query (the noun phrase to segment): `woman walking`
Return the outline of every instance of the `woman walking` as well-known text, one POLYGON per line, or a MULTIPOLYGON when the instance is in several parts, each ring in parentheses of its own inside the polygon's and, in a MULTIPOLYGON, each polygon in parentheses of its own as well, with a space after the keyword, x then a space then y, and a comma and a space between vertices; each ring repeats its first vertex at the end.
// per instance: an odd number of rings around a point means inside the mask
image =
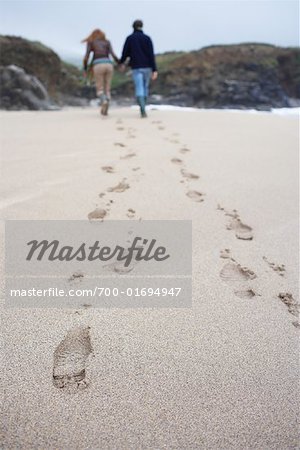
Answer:
POLYGON ((83 62, 85 74, 87 70, 90 53, 94 53, 91 62, 96 85, 97 97, 99 97, 101 106, 101 115, 108 115, 109 102, 111 97, 110 91, 113 74, 113 62, 110 58, 110 54, 112 56, 115 62, 119 63, 119 60, 112 48, 110 41, 106 39, 105 33, 99 29, 95 29, 87 38, 82 41, 87 43, 86 53, 83 62))

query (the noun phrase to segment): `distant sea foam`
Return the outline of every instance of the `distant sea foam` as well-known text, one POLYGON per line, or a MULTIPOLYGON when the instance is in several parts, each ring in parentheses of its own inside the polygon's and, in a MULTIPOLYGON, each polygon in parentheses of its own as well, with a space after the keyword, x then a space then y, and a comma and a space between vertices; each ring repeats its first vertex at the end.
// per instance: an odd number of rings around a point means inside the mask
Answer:
MULTIPOLYGON (((260 111, 253 109, 209 109, 199 108, 187 107, 183 107, 172 105, 156 105, 150 104, 146 107, 151 110, 172 111, 188 111, 192 112, 199 111, 226 111, 234 113, 269 114, 275 114, 285 116, 298 116, 299 118, 300 112, 300 107, 288 108, 274 108, 269 111, 260 111)), ((138 109, 138 106, 134 105, 131 107, 134 109, 138 109)))

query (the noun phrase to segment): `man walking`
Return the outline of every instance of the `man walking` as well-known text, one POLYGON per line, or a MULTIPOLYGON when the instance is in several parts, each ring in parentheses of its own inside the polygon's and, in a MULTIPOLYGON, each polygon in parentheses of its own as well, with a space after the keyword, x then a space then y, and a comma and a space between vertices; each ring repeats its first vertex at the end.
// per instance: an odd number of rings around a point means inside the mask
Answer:
POLYGON ((133 33, 127 37, 123 49, 122 56, 119 63, 124 63, 128 57, 130 60, 129 66, 130 65, 132 69, 132 74, 135 87, 135 93, 138 105, 140 106, 141 117, 147 117, 146 112, 146 103, 148 94, 150 79, 155 80, 158 76, 155 59, 152 41, 151 38, 143 33, 143 22, 140 20, 135 20, 133 24, 133 33))

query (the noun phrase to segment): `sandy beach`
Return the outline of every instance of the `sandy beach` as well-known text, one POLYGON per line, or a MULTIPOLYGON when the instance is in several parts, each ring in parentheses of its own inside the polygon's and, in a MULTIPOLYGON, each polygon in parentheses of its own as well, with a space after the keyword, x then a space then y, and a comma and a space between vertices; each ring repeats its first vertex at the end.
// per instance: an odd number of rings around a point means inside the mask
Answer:
MULTIPOLYGON (((2 222, 7 219, 86 220, 97 208, 107 211, 104 220, 135 220, 190 219, 193 224, 193 307, 180 309, 3 309, 4 348, 2 381, 4 393, 3 449, 294 449, 298 448, 298 341, 299 327, 296 315, 298 288, 298 117, 259 113, 219 111, 150 111, 147 119, 141 120, 133 108, 113 108, 108 118, 101 118, 96 108, 70 109, 49 112, 0 112, 1 142, 1 192, 0 209, 2 222), (56 387, 52 379, 54 352, 69 330, 78 325, 89 327, 93 354, 88 358, 86 368, 87 388, 71 395, 56 387)), ((3 267, 3 238, 1 262, 3 267)))

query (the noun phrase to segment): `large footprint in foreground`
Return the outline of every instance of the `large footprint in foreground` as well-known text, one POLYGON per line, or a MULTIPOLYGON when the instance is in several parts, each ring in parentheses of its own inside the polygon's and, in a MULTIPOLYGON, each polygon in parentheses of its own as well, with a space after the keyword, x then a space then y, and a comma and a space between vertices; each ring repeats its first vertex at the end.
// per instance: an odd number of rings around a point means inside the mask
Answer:
POLYGON ((53 382, 55 387, 62 389, 70 393, 76 392, 79 389, 83 389, 87 387, 87 382, 85 381, 86 373, 86 365, 87 359, 92 352, 92 348, 89 331, 90 327, 77 326, 69 330, 66 336, 57 347, 54 353, 53 378, 53 382))

